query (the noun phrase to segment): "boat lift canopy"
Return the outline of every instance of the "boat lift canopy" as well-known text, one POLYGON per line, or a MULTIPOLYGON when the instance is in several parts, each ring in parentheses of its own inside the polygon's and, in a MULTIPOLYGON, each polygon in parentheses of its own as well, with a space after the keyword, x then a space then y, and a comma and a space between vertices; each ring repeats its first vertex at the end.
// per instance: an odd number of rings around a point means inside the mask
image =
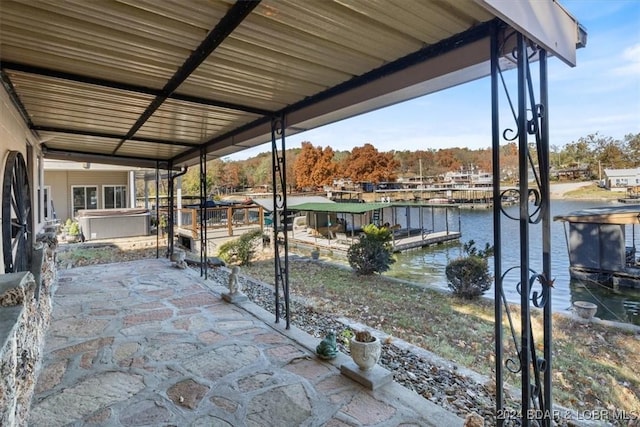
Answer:
POLYGON ((615 206, 590 208, 578 211, 575 211, 565 215, 560 215, 554 216, 554 221, 564 221, 572 223, 586 223, 609 224, 640 224, 640 205, 626 205, 624 206, 615 206))

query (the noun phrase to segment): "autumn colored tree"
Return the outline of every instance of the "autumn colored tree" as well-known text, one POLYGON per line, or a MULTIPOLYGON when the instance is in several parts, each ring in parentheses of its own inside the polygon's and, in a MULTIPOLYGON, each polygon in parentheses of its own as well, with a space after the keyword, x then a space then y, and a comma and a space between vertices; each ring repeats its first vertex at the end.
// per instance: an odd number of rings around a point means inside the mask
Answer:
POLYGON ((335 177, 337 176, 338 170, 337 164, 333 161, 334 155, 334 150, 330 147, 315 147, 309 142, 302 142, 302 147, 294 162, 293 172, 294 171, 296 185, 298 188, 317 187, 325 185, 330 185, 335 177))
POLYGON ((492 171, 492 150, 488 149, 482 149, 477 152, 474 163, 481 171, 490 172, 492 171))
POLYGON ((394 159, 393 152, 381 153, 372 145, 367 143, 363 146, 354 148, 349 156, 344 160, 344 176, 355 182, 366 181, 376 183, 396 180, 397 174, 396 170, 399 166, 398 162, 394 159))
POLYGON ((626 146, 626 150, 628 154, 632 167, 640 167, 640 133, 636 134, 628 134, 624 136, 626 146))
POLYGON ((246 179, 244 174, 244 170, 241 169, 239 162, 231 161, 223 163, 224 183, 227 188, 234 189, 240 189, 246 185, 246 179))
POLYGON ((463 163, 457 157, 455 154, 455 150, 450 148, 442 149, 437 151, 434 159, 437 167, 438 167, 438 173, 443 173, 449 171, 459 170, 463 163))

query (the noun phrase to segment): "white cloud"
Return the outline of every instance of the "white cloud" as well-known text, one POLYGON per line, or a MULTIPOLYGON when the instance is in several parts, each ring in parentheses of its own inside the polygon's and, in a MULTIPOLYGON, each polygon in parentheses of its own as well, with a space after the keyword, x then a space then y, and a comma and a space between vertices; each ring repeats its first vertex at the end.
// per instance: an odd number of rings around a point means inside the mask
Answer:
POLYGON ((640 42, 634 45, 627 48, 622 52, 621 57, 622 64, 612 69, 613 75, 620 76, 631 76, 637 79, 640 74, 640 42))

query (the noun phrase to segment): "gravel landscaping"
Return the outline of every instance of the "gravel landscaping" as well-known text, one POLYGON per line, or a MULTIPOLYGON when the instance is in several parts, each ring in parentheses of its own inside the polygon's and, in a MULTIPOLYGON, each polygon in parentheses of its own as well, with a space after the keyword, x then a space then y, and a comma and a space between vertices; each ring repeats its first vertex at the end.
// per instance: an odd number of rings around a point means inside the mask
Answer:
MULTIPOLYGON (((379 364, 393 373, 395 381, 423 396, 423 397, 464 418, 467 414, 475 412, 485 418, 485 425, 495 425, 495 407, 493 382, 487 379, 484 384, 479 382, 483 378, 476 374, 477 378, 473 379, 463 373, 455 364, 436 363, 431 359, 438 359, 423 350, 395 338, 388 341, 384 339, 386 335, 382 333, 375 334, 383 338, 383 351, 379 364)), ((338 337, 345 330, 353 330, 356 323, 345 319, 338 319, 315 311, 299 299, 291 297, 291 323, 297 327, 320 340, 330 330, 335 330, 338 337)), ((240 282, 244 292, 250 300, 271 313, 275 313, 274 291, 272 286, 241 275, 240 282)), ((217 283, 227 283, 229 271, 225 268, 209 269, 209 278, 217 283)), ((346 354, 350 352, 343 342, 338 342, 339 350, 346 354)))

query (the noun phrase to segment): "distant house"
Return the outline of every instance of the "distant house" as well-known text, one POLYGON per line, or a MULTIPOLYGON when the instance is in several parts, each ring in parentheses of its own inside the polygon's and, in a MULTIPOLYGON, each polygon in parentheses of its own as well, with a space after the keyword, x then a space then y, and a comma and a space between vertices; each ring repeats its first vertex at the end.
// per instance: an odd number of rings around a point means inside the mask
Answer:
POLYGON ((591 175, 591 171, 589 165, 573 165, 567 168, 558 169, 552 168, 551 174, 556 177, 560 180, 570 180, 589 179, 591 175))
POLYGON ((604 172, 605 176, 604 183, 605 188, 615 191, 626 191, 628 187, 640 186, 640 168, 628 169, 606 169, 605 167, 604 172))
POLYGON ((130 200, 135 194, 135 170, 129 167, 78 162, 51 160, 45 159, 44 164, 44 212, 45 220, 50 221, 56 219, 64 222, 68 218, 75 217, 79 209, 111 209, 135 207, 135 200, 130 200))

